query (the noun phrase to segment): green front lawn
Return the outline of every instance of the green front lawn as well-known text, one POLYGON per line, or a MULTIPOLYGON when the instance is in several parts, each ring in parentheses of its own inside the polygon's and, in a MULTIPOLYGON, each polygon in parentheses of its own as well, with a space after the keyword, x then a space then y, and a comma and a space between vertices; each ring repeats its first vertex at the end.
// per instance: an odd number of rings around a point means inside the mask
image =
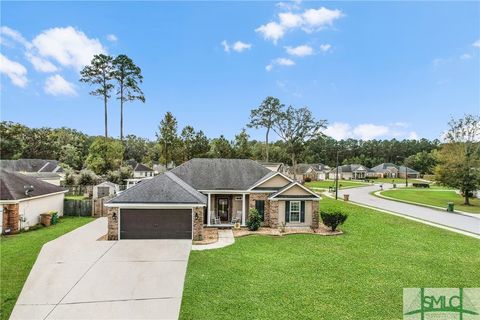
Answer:
MULTIPOLYGON (((335 188, 335 184, 336 184, 334 180, 320 180, 322 181, 318 181, 306 182, 305 185, 306 186, 310 188, 314 188, 329 189, 329 187, 335 188)), ((343 189, 350 188, 359 187, 369 185, 368 183, 354 181, 346 180, 340 180, 338 181, 339 185, 339 189, 343 189)))
POLYGON ((75 196, 73 195, 68 195, 70 196, 65 196, 65 200, 84 200, 89 198, 82 195, 75 196))
MULTIPOLYGON (((373 181, 376 183, 388 183, 405 184, 405 178, 380 178, 376 179, 371 179, 371 181, 373 181)), ((409 178, 408 181, 409 185, 411 185, 411 183, 426 183, 426 181, 421 180, 417 179, 413 179, 409 178)))
POLYGON ((252 236, 237 238, 234 245, 218 250, 192 251, 190 255, 181 310, 181 319, 390 319, 402 319, 402 289, 410 287, 479 287, 478 267, 480 263, 478 252, 479 240, 391 215, 330 199, 323 199, 320 205, 322 209, 339 208, 349 213, 349 218, 341 229, 346 233, 340 236, 292 235, 282 237, 252 236))
POLYGON ((473 213, 480 213, 480 200, 477 198, 471 198, 470 200, 471 206, 464 205, 464 198, 459 195, 454 191, 440 191, 420 189, 399 189, 395 190, 390 190, 384 191, 380 194, 396 199, 409 201, 429 205, 441 207, 446 209, 448 202, 454 202, 455 209, 462 211, 473 213))
POLYGON ((1 315, 1 319, 8 319, 23 286, 43 244, 94 220, 90 217, 62 217, 57 224, 47 228, 43 227, 39 229, 9 236, 2 236, 0 242, 1 249, 0 254, 1 259, 0 268, 0 277, 1 293, 0 297, 1 315))

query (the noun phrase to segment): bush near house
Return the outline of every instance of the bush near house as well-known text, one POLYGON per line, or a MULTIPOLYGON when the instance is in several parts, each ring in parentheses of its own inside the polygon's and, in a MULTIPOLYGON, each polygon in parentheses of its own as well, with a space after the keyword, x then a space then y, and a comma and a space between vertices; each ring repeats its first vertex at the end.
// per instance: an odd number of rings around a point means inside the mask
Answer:
POLYGON ((349 216, 339 211, 332 212, 328 212, 322 211, 320 214, 324 225, 330 227, 332 231, 335 231, 338 226, 342 224, 347 220, 348 217, 349 216))
POLYGON ((253 208, 249 210, 249 218, 247 222, 247 228, 251 231, 255 231, 259 229, 261 222, 261 218, 259 213, 257 209, 253 208))

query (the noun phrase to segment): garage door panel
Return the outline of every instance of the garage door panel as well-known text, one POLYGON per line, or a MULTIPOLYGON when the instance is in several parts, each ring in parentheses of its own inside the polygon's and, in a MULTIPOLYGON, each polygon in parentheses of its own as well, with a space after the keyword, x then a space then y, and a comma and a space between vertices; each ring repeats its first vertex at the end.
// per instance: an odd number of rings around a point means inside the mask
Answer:
POLYGON ((121 209, 120 216, 120 239, 192 239, 192 209, 121 209))

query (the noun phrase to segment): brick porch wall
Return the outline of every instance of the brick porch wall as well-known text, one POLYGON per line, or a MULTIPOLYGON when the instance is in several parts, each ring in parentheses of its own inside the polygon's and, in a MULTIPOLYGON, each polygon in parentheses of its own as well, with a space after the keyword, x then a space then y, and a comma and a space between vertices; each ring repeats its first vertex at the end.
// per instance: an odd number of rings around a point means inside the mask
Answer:
POLYGON ((119 208, 117 207, 108 207, 107 211, 108 225, 108 232, 107 236, 108 240, 118 240, 118 230, 119 212, 119 208))
MULTIPOLYGON (((264 221, 261 226, 271 226, 272 216, 275 216, 275 214, 272 215, 272 213, 270 207, 270 202, 268 199, 269 194, 267 193, 251 193, 250 195, 249 193, 249 198, 246 216, 246 220, 248 221, 248 211, 253 208, 255 208, 255 201, 258 200, 263 200, 265 201, 264 214, 264 221)), ((272 218, 275 219, 275 217, 272 218)))
POLYGON ((204 234, 204 225, 203 227, 204 221, 203 222, 204 216, 204 208, 202 207, 196 207, 192 209, 193 215, 193 240, 198 241, 199 241, 203 240, 204 234))
POLYGON ((6 229, 10 229, 10 234, 18 233, 20 230, 19 204, 5 204, 7 205, 3 205, 3 208, 2 227, 4 233, 6 229))

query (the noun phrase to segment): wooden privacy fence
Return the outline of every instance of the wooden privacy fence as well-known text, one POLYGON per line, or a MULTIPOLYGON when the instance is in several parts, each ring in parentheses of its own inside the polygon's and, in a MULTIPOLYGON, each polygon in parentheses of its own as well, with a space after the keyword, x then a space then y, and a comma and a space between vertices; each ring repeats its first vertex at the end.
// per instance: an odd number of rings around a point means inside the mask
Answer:
POLYGON ((64 215, 69 216, 85 216, 102 217, 107 215, 107 209, 104 204, 113 197, 104 197, 93 200, 91 199, 79 200, 74 200, 68 199, 64 200, 64 215))
POLYGON ((86 196, 91 197, 93 192, 93 187, 95 186, 90 185, 86 186, 82 185, 67 185, 63 187, 67 188, 69 190, 66 195, 75 196, 86 196))

